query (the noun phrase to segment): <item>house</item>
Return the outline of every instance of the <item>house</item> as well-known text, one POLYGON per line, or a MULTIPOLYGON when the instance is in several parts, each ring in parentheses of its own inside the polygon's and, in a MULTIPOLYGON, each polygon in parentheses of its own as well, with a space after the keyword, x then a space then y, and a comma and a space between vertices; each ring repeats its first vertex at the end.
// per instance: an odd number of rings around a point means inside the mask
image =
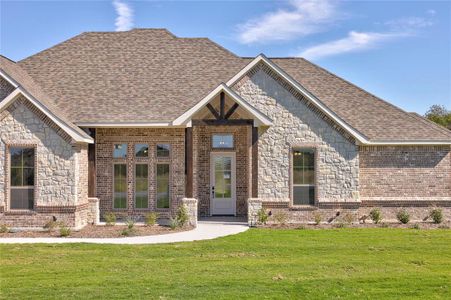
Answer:
POLYGON ((170 217, 182 203, 186 203, 192 216, 231 215, 246 216, 254 223, 257 210, 285 211, 292 221, 303 222, 312 221, 313 214, 321 214, 326 218, 349 212, 359 219, 373 207, 380 207, 385 217, 390 220, 401 207, 410 211, 412 219, 423 220, 432 206, 442 207, 448 219, 451 213, 451 132, 416 115, 402 110, 302 58, 269 58, 263 55, 253 58, 239 57, 207 38, 180 38, 163 29, 136 29, 123 32, 86 32, 16 63, 1 56, 0 94, 0 222, 16 227, 38 227, 55 218, 77 229, 95 221, 109 211, 121 216, 139 216, 155 210, 163 217, 170 217))

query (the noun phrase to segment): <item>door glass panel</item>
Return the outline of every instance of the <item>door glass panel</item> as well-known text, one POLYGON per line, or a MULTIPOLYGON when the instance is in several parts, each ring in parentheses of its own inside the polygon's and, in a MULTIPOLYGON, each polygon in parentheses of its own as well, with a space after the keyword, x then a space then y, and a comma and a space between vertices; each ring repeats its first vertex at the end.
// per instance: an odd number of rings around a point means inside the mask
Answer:
POLYGON ((232 189, 231 182, 232 177, 231 172, 231 165, 232 159, 229 157, 215 157, 214 161, 215 163, 215 198, 231 198, 231 193, 232 189))

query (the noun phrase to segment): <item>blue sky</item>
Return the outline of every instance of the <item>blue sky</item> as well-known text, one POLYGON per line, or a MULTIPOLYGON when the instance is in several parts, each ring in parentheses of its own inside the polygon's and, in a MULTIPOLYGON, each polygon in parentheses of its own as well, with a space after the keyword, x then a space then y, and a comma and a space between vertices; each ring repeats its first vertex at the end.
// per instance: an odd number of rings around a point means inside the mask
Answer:
POLYGON ((263 52, 268 56, 303 56, 374 94, 408 111, 413 111, 423 114, 431 104, 441 104, 451 109, 451 1, 351 1, 341 2, 332 0, 280 1, 127 1, 123 0, 103 1, 10 1, 0 0, 0 53, 14 60, 19 60, 85 31, 110 31, 152 27, 167 28, 179 37, 208 37, 236 54, 243 56, 255 56, 263 52))

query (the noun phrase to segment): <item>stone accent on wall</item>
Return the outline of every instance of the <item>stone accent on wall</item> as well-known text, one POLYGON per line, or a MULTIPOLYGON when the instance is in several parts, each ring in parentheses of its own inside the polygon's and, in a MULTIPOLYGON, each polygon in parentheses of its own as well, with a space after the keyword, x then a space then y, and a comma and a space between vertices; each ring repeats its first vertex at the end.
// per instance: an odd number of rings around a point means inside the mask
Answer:
POLYGON ((316 202, 358 202, 359 176, 359 156, 358 149, 352 138, 342 130, 330 122, 302 98, 286 87, 284 83, 270 74, 263 68, 257 68, 235 86, 236 91, 246 100, 273 120, 273 125, 265 130, 260 130, 260 135, 258 143, 259 161, 258 196, 264 200, 279 201, 289 201, 291 197, 291 150, 297 148, 315 148, 317 152, 316 189, 316 202))
POLYGON ((100 212, 102 217, 104 213, 112 211, 120 217, 133 216, 137 217, 142 216, 151 211, 157 211, 161 218, 167 218, 175 214, 182 198, 185 196, 185 134, 183 128, 170 129, 164 128, 159 129, 151 128, 99 128, 96 132, 96 175, 97 196, 100 200, 100 212), (135 209, 134 202, 134 167, 137 162, 142 163, 147 163, 149 166, 149 209, 135 209), (113 162, 125 162, 127 166, 127 193, 128 197, 127 202, 127 209, 113 209, 113 162), (156 165, 158 162, 170 164, 170 209, 156 209, 156 165), (127 159, 117 159, 113 158, 113 148, 115 143, 127 143, 128 147, 127 152, 127 159), (156 145, 159 143, 165 143, 170 144, 171 149, 170 158, 156 158, 156 145), (149 145, 149 158, 135 158, 134 151, 135 144, 146 143, 149 145))
POLYGON ((378 146, 376 147, 362 146, 359 148, 360 164, 360 194, 363 201, 435 201, 441 201, 446 200, 451 201, 451 146, 378 146))
POLYGON ((193 198, 183 198, 181 202, 181 205, 185 205, 186 206, 189 217, 189 219, 188 224, 192 226, 197 227, 198 215, 198 203, 197 199, 193 198))
POLYGON ((210 152, 234 152, 236 155, 236 214, 244 217, 247 213, 246 201, 250 194, 250 172, 251 128, 248 124, 247 126, 193 126, 193 196, 199 200, 199 214, 202 216, 210 216, 210 152), (234 137, 234 149, 212 149, 211 141, 213 133, 232 133, 234 137))
POLYGON ((0 102, 8 96, 9 94, 13 92, 15 88, 8 82, 4 79, 4 78, 0 77, 0 102))

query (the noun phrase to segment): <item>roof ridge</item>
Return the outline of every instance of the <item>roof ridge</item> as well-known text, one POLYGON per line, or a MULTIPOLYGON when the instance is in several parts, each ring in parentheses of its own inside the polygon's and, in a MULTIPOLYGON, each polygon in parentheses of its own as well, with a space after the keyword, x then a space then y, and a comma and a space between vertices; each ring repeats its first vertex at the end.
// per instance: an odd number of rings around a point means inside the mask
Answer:
POLYGON ((72 37, 68 39, 58 43, 48 48, 42 50, 34 54, 20 60, 16 62, 19 65, 25 61, 33 57, 35 57, 42 54, 47 52, 59 46, 69 42, 75 39, 87 34, 89 32, 83 32, 79 34, 72 37))
POLYGON ((0 54, 1 57, 11 62, 16 64, 17 62, 13 60, 2 54, 0 54))
MULTIPOLYGON (((319 70, 330 75, 359 90, 367 94, 375 99, 380 101, 385 104, 393 108, 411 118, 418 120, 418 118, 414 116, 410 113, 383 99, 377 96, 370 92, 369 92, 353 83, 343 78, 312 62, 304 58, 300 57, 298 59, 305 61, 319 70)), ((430 125, 432 124, 428 123, 422 122, 425 124, 430 125)))
POLYGON ((218 43, 217 43, 208 37, 177 37, 180 39, 185 39, 194 40, 196 39, 205 40, 209 41, 212 45, 232 55, 237 58, 242 58, 228 49, 222 46, 218 43))

